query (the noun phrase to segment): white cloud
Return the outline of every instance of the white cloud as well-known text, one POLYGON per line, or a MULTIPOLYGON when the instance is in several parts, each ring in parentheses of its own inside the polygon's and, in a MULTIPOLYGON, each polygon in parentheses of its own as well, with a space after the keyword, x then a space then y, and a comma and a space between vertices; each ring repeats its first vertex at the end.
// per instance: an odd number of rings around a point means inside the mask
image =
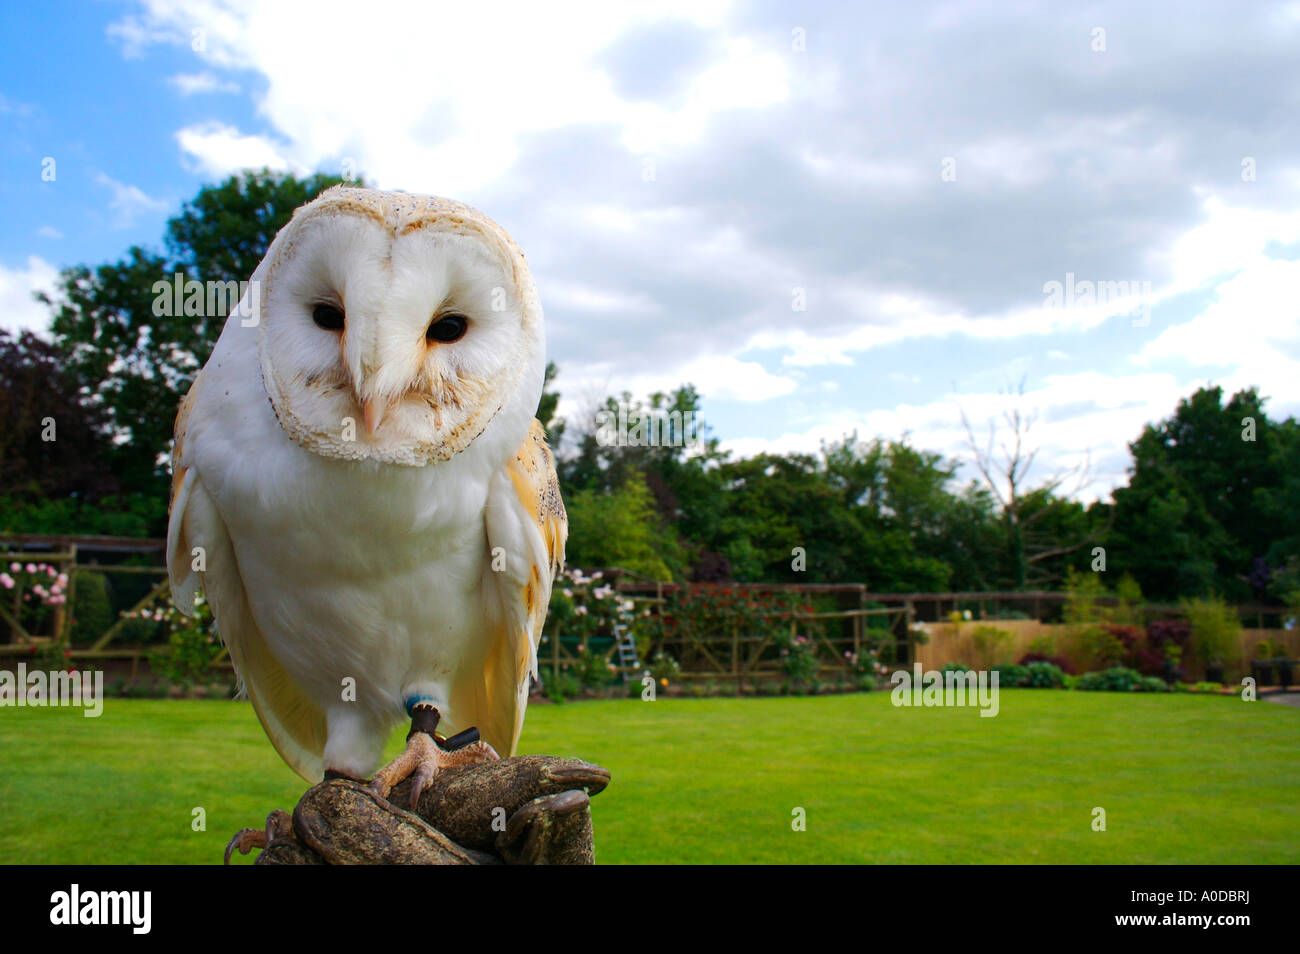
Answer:
POLYGON ((39 333, 46 331, 50 318, 49 308, 33 300, 33 293, 39 291, 52 292, 58 277, 58 272, 54 265, 34 255, 27 258, 25 267, 10 269, 0 264, 0 326, 12 332, 31 330, 39 333))
POLYGON ((1229 369, 1217 381, 1231 392, 1252 385, 1260 387, 1264 395, 1286 404, 1300 402, 1300 302, 1295 294, 1300 285, 1300 261, 1272 260, 1251 265, 1217 287, 1217 300, 1191 320, 1168 328, 1142 348, 1137 360, 1143 365, 1159 360, 1180 359, 1201 367, 1229 369))
POLYGON ((831 180, 836 184, 849 183, 854 185, 875 188, 915 187, 926 180, 922 169, 915 164, 897 161, 890 162, 863 159, 856 156, 839 154, 830 156, 809 145, 800 151, 799 157, 808 170, 819 177, 831 180))
POLYGON ((51 226, 46 225, 38 228, 37 233, 39 237, 55 240, 62 239, 64 236, 62 232, 51 226))
MULTIPOLYGON (((214 70, 252 70, 265 76, 265 93, 257 104, 260 116, 284 139, 284 150, 262 141, 246 154, 229 149, 229 160, 262 161, 266 152, 291 156, 310 169, 350 157, 367 179, 383 187, 463 195, 502 176, 513 165, 523 135, 583 124, 614 124, 630 152, 666 151, 694 140, 719 112, 763 107, 789 98, 786 58, 744 36, 725 36, 715 60, 700 65, 684 82, 685 94, 670 105, 621 98, 599 56, 619 37, 655 22, 679 22, 705 28, 720 27, 730 3, 719 0, 669 0, 650 9, 588 1, 569 4, 563 17, 545 5, 514 4, 507 14, 492 4, 429 5, 373 0, 360 18, 350 0, 319 3, 307 17, 295 5, 207 0, 147 0, 143 15, 126 18, 110 29, 132 56, 151 43, 190 44, 192 29, 203 29, 204 48, 195 54, 214 70)), ((191 129, 188 142, 206 157, 216 142, 199 140, 191 129)), ((226 129, 224 139, 257 140, 226 129)))
POLYGON ((694 359, 673 375, 678 383, 685 381, 697 382, 697 386, 704 397, 752 402, 764 401, 789 394, 797 389, 799 383, 790 377, 771 374, 758 362, 741 360, 730 356, 713 356, 694 359))
POLYGON ((183 96, 212 93, 240 93, 240 85, 232 80, 222 80, 209 70, 200 73, 188 74, 178 74, 171 77, 169 81, 178 91, 183 96))
POLYGON ((1204 287, 1209 281, 1268 261, 1264 250, 1270 242, 1294 243, 1300 239, 1300 214, 1294 211, 1271 211, 1229 205, 1222 197, 1210 195, 1203 200, 1204 219, 1174 242, 1163 256, 1173 274, 1173 279, 1164 294, 1169 295, 1204 287))
POLYGON ((215 121, 182 128, 176 135, 180 147, 198 169, 211 177, 221 179, 243 169, 259 169, 264 167, 277 171, 292 169, 299 171, 301 167, 285 158, 280 147, 264 137, 242 134, 233 127, 215 121))
MULTIPOLYGON (((1190 388, 1169 374, 1155 373, 1113 376, 1091 371, 1077 374, 1047 376, 1042 385, 1017 398, 993 391, 964 394, 949 393, 927 404, 906 404, 859 413, 847 410, 825 415, 802 430, 789 430, 772 439, 752 436, 722 440, 722 447, 743 458, 759 453, 816 453, 822 443, 836 441, 855 430, 863 440, 879 435, 891 440, 907 433, 912 444, 967 463, 971 456, 960 412, 965 411, 980 442, 986 438, 988 420, 1000 421, 1003 412, 1014 405, 1037 417, 1029 432, 1028 448, 1040 448, 1029 481, 1033 484, 1090 459, 1089 481, 1076 492, 1085 501, 1106 496, 1111 489, 1126 482, 1127 443, 1136 438, 1145 424, 1170 415, 1190 388)), ((977 476, 968 465, 961 473, 963 481, 977 476)), ((1068 483, 1063 491, 1077 490, 1068 483)))
POLYGON ((111 190, 112 194, 109 204, 110 210, 116 213, 114 227, 120 229, 129 227, 141 213, 166 211, 169 205, 165 200, 152 198, 136 186, 120 182, 101 172, 95 175, 95 181, 111 190))
MULTIPOLYGON (((911 339, 942 338, 960 334, 983 339, 1008 339, 1094 329, 1116 315, 1130 315, 1142 299, 1133 295, 1101 303, 1076 304, 1067 300, 1061 308, 1046 304, 987 315, 969 315, 920 294, 909 294, 858 287, 850 281, 823 279, 825 305, 810 302, 808 312, 795 315, 810 328, 759 332, 749 343, 751 347, 787 350, 781 361, 788 366, 852 365, 852 354, 911 339), (818 313, 854 318, 861 324, 847 331, 828 333, 815 331, 818 313)), ((1064 284, 1066 276, 1050 279, 1064 284)))
POLYGON ((546 304, 549 309, 567 309, 597 313, 652 314, 661 310, 645 293, 631 293, 609 288, 601 288, 586 284, 559 279, 546 282, 546 304))
MULTIPOLYGON (((1006 369, 1009 354, 1033 354, 1016 369, 1040 382, 1025 400, 1040 405, 1044 467, 1075 459, 1090 445, 1106 463, 1092 494, 1122 478, 1125 443, 1199 384, 1183 371, 1189 361, 1230 387, 1258 383, 1274 399, 1300 402, 1296 311, 1290 310, 1298 264, 1268 260, 1266 246, 1300 241, 1300 221, 1285 190, 1300 187, 1292 155, 1282 151, 1260 166, 1276 199, 1260 210, 1232 205, 1243 185, 1205 143, 1259 142, 1276 130, 1200 95, 1196 80, 1235 49, 1218 41, 1235 33, 1211 25, 1179 35, 1183 52, 1108 88, 1091 75, 1101 61, 1086 52, 1042 70, 1015 43, 1051 34, 1048 19, 1000 32, 1009 52, 994 75, 983 77, 981 15, 963 8, 940 37, 893 14, 836 37, 812 29, 808 54, 791 55, 788 26, 740 8, 738 15, 766 21, 746 35, 720 0, 672 0, 653 12, 582 0, 557 13, 546 5, 423 5, 374 0, 359 18, 350 2, 322 3, 308 18, 292 5, 236 0, 143 0, 144 11, 111 29, 129 56, 161 42, 189 50, 194 28, 206 43, 172 85, 184 94, 241 88, 256 96, 257 123, 195 122, 175 134, 186 163, 217 179, 243 168, 337 169, 343 159, 378 186, 478 199, 485 190, 533 234, 523 236, 547 310, 577 354, 560 354, 564 395, 667 390, 692 379, 708 398, 762 402, 767 421, 728 443, 735 448, 810 449, 855 427, 964 455, 956 398, 933 386, 931 403, 863 410, 893 399, 842 374, 844 398, 803 382, 804 368, 853 365, 873 349, 907 342, 945 366, 975 338, 983 344, 968 383, 1006 369), (1062 281, 1075 262, 1079 281, 1153 280, 1145 303, 1156 308, 1180 294, 1218 290, 1216 303, 1143 345, 1127 319, 1138 298, 1054 308, 1036 294, 1044 282, 1062 281), (698 38, 700 52, 675 60, 671 29, 639 52, 658 92, 634 96, 607 55, 643 28, 674 21, 698 38), (1047 368, 1079 368, 1101 354, 1118 373, 1041 377, 1047 368), (817 420, 804 418, 814 393, 850 406, 817 420), (1169 237, 1200 195, 1204 219, 1171 243, 1169 237), (656 183, 638 182, 642 155, 659 164, 656 183), (957 158, 957 182, 940 182, 940 159, 957 158), (807 288, 808 311, 791 312, 790 289, 807 288), (626 182, 609 172, 627 150, 626 182), (950 87, 947 71, 981 82, 950 87), (759 348, 774 372, 743 356, 759 348)), ((979 385, 961 400, 976 420, 1000 412, 1006 400, 979 385)), ((917 384, 940 373, 906 356, 888 377, 917 384)), ((1278 74, 1266 73, 1252 86, 1275 105, 1278 74)), ((1105 63, 1129 71, 1118 49, 1105 63)))
POLYGON ((615 105, 616 120, 624 124, 623 144, 632 152, 640 154, 659 152, 698 139, 714 115, 725 110, 759 108, 785 102, 790 96, 788 71, 784 59, 773 52, 756 51, 752 42, 743 38, 726 41, 727 54, 725 59, 705 69, 691 81, 684 106, 673 108, 647 103, 615 105))
POLYGON ((650 372, 631 372, 606 364, 565 368, 558 415, 577 421, 590 421, 607 396, 629 392, 635 400, 657 392, 668 393, 691 381, 704 399, 729 400, 751 403, 763 402, 791 394, 800 386, 793 378, 772 374, 756 362, 741 360, 730 356, 716 355, 701 357, 650 372))

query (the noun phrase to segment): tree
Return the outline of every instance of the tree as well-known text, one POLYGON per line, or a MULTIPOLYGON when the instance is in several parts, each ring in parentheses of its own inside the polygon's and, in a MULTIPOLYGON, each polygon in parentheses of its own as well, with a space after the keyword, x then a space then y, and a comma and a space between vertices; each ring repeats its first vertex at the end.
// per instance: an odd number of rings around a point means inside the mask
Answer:
POLYGON ((563 419, 555 416, 560 398, 559 392, 546 390, 559 372, 554 362, 547 362, 544 374, 543 390, 535 416, 547 433, 549 443, 553 448, 559 446, 563 437, 565 426, 563 419))
MULTIPOLYGON (((1037 414, 1025 414, 1015 404, 1003 412, 1004 435, 999 439, 996 422, 989 420, 987 441, 981 445, 964 410, 960 411, 974 463, 999 508, 1005 539, 1004 557, 1013 589, 1024 589, 1032 582, 1059 581, 1059 571, 1037 566, 1074 553, 1104 535, 1104 526, 1089 526, 1082 508, 1058 497, 1058 491, 1068 483, 1075 494, 1086 485, 1089 468, 1087 460, 1071 468, 1059 469, 1044 481, 1030 486, 1030 475, 1039 450, 1029 448, 1029 436, 1037 414), (995 443, 1002 456, 995 454, 995 443)), ((1015 399, 1023 398, 1023 380, 1016 391, 1015 399)))
POLYGON ((1172 417, 1148 426, 1130 446, 1133 462, 1129 484, 1115 492, 1115 527, 1107 542, 1112 560, 1132 572, 1147 593, 1164 599, 1220 593, 1232 601, 1245 601, 1267 586, 1253 587, 1250 574, 1256 559, 1282 566, 1300 543, 1300 519, 1294 506, 1300 502, 1296 471, 1300 445, 1294 420, 1277 424, 1269 419, 1254 388, 1235 393, 1225 405, 1221 387, 1203 388, 1181 401, 1172 417))
POLYGON ((664 582, 681 576, 683 567, 680 551, 671 528, 664 527, 653 506, 653 498, 643 481, 633 479, 610 494, 588 488, 578 492, 565 502, 570 526, 565 560, 569 565, 582 568, 620 567, 664 582))
POLYGON ((100 408, 82 401, 76 378, 66 370, 56 349, 27 330, 16 338, 0 328, 0 422, 0 487, 13 497, 32 500, 50 497, 78 496, 93 500, 117 490, 116 480, 106 465, 108 443, 105 415, 100 408))
POLYGON ((139 494, 121 495, 118 481, 108 462, 112 451, 104 409, 81 396, 76 379, 66 370, 56 348, 28 331, 16 338, 0 330, 0 420, 6 422, 0 433, 0 533, 84 533, 143 536, 153 534, 165 519, 166 498, 139 494))

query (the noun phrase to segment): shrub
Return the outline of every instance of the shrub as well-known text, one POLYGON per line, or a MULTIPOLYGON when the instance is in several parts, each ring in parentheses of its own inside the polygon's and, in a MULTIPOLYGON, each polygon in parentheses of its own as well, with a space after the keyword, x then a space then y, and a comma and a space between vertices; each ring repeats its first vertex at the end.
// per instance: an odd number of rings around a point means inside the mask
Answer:
POLYGON ((990 625, 980 625, 975 628, 971 636, 972 644, 983 665, 988 666, 998 654, 1002 646, 1012 641, 1014 635, 1006 630, 990 625))
POLYGON ((1022 665, 1003 663, 993 668, 999 673, 999 688, 1065 688, 1067 676, 1061 667, 1051 662, 1037 661, 1022 665))
POLYGON ((585 646, 578 646, 576 661, 568 668, 584 689, 600 687, 610 682, 618 671, 605 655, 589 649, 585 646))
POLYGON ((669 653, 659 652, 652 658, 649 670, 650 674, 661 687, 666 687, 672 682, 680 681, 681 669, 679 664, 669 653))
POLYGON ((70 636, 71 644, 78 645, 92 642, 109 629, 115 619, 109 595, 107 577, 101 573, 79 569, 73 574, 74 593, 72 614, 74 621, 70 636))
POLYGON ((1029 685, 1030 675, 1029 669, 1025 666, 1007 663, 1002 663, 992 668, 999 673, 999 688, 1015 688, 1029 685))
POLYGON ((1080 676, 1074 687, 1082 691, 1132 691, 1137 685, 1142 677, 1136 671, 1122 667, 1116 667, 1111 669, 1086 673, 1080 676))
POLYGON ((152 670, 169 682, 188 688, 193 684, 210 680, 213 674, 213 666, 222 649, 219 641, 213 633, 200 625, 174 630, 169 637, 168 648, 148 653, 147 659, 152 670))
POLYGON ((970 667, 958 661, 954 661, 945 664, 940 668, 940 672, 946 673, 951 671, 960 672, 968 672, 972 671, 970 667))
POLYGON ((778 644, 782 671, 799 690, 812 684, 820 667, 812 642, 808 637, 801 635, 790 636, 783 632, 774 640, 778 644))
POLYGON ((201 682, 210 682, 214 674, 213 667, 223 650, 214 626, 210 607, 201 593, 194 600, 195 617, 187 617, 168 602, 165 606, 147 606, 136 612, 122 614, 130 621, 156 624, 166 637, 167 645, 148 654, 147 659, 151 670, 168 682, 186 688, 201 682))
POLYGON ((1115 624, 1129 626, 1140 626, 1142 613, 1140 607, 1143 597, 1140 586, 1130 573, 1126 572, 1119 581, 1114 591, 1119 604, 1110 611, 1111 619, 1115 624))
POLYGON ((1267 660, 1275 658, 1279 655, 1278 651, 1274 644, 1268 639, 1257 641, 1255 649, 1255 658, 1258 660, 1267 660))
POLYGON ((1164 647, 1171 643, 1177 645, 1185 650, 1189 644, 1191 636, 1190 624, 1185 620, 1156 620, 1147 624, 1147 643, 1149 647, 1163 651, 1164 647))
POLYGON ((1065 673, 1071 675, 1077 675, 1079 670, 1063 656, 1050 655, 1036 652, 1030 652, 1021 657, 1019 664, 1023 667, 1035 662, 1048 662, 1058 667, 1065 673))
POLYGON ((1066 600, 1063 610, 1063 617, 1066 623, 1076 626, 1082 626, 1099 622, 1104 618, 1104 612, 1098 600, 1107 594, 1097 573, 1081 573, 1072 568, 1067 569, 1066 592, 1066 600))
POLYGON ((1146 692, 1162 692, 1169 691, 1168 685, 1158 677, 1143 676, 1136 671, 1125 667, 1113 667, 1107 670, 1087 673, 1079 677, 1075 684, 1075 688, 1085 691, 1146 692))
POLYGON ((1039 658, 1044 659, 1057 656, 1056 644, 1057 640, 1053 632, 1044 632, 1034 637, 1028 644, 1028 653, 1037 654, 1039 658))
POLYGON ((1136 626, 1110 624, 1105 624, 1101 628, 1118 641, 1126 654, 1130 652, 1144 641, 1143 634, 1136 626))
POLYGON ((45 624, 54 616, 54 608, 66 604, 67 600, 68 577, 55 566, 47 563, 21 562, 16 561, 9 564, 7 570, 0 565, 0 589, 6 600, 12 599, 14 603, 14 616, 29 634, 40 634, 45 624))
POLYGON ((1208 599, 1183 600, 1181 605, 1186 613, 1192 636, 1192 648, 1202 662, 1208 664, 1221 664, 1226 659, 1234 656, 1239 635, 1242 627, 1236 610, 1216 595, 1208 599))
POLYGON ((1102 627, 1124 647, 1119 663, 1124 667, 1136 670, 1143 675, 1156 676, 1165 675, 1167 656, 1163 649, 1149 645, 1147 634, 1135 626, 1119 625, 1110 624, 1102 627))
POLYGON ((1125 649, 1123 642, 1111 632, 1112 627, 1100 624, 1088 624, 1075 627, 1072 634, 1071 647, 1077 658, 1085 660, 1087 665, 1108 668, 1116 666, 1123 660, 1125 649))
POLYGON ((567 699, 576 697, 580 694, 582 687, 577 677, 567 671, 563 671, 546 680, 545 687, 546 694, 553 702, 560 703, 567 699))
POLYGON ((624 628, 629 629, 638 637, 638 652, 640 648, 642 631, 648 627, 647 616, 636 614, 634 602, 617 594, 613 586, 603 580, 603 573, 598 571, 589 576, 575 566, 561 571, 552 590, 549 611, 549 618, 552 634, 563 633, 587 643, 592 637, 616 638, 624 628))
POLYGON ((1049 662, 1033 662, 1023 668, 1027 671, 1028 679, 1024 685, 1031 688, 1064 688, 1066 684, 1066 673, 1058 666, 1049 662))

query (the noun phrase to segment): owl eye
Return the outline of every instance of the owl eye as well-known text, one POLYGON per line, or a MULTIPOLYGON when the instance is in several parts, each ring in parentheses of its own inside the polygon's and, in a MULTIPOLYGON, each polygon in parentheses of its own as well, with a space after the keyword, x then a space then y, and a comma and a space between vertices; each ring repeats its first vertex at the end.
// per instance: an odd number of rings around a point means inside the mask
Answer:
POLYGON ((334 306, 326 304, 319 304, 314 307, 312 315, 315 324, 320 328, 331 331, 343 331, 345 323, 345 317, 343 311, 334 306))
POLYGON ((464 335, 468 326, 468 320, 465 316, 458 314, 446 314, 438 318, 431 323, 426 332, 427 341, 447 343, 456 341, 464 335))

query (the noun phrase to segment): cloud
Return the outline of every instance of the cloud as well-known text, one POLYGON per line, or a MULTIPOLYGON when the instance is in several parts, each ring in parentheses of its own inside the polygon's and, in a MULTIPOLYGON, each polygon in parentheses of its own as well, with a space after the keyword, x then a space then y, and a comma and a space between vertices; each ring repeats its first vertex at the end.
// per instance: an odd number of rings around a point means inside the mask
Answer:
POLYGON ((1222 370, 1215 378, 1230 392, 1252 386, 1259 387, 1264 394, 1283 404, 1300 404, 1300 312, 1295 293, 1300 284, 1300 261, 1278 260, 1252 265, 1216 288, 1217 300, 1189 321, 1170 326, 1142 348, 1139 358, 1143 365, 1174 358, 1202 368, 1222 370))
POLYGON ((54 265, 33 254, 27 258, 25 267, 10 269, 0 264, 0 326, 12 332, 30 330, 42 333, 48 328, 50 317, 49 309, 32 298, 36 291, 52 292, 58 278, 58 272, 54 265))
POLYGON ((291 5, 211 2, 204 0, 148 0, 142 14, 129 16, 110 28, 128 55, 137 55, 151 44, 190 45, 194 29, 203 30, 203 48, 196 52, 212 69, 256 71, 266 78, 266 91, 257 104, 260 115, 283 136, 290 153, 309 168, 351 157, 373 182, 414 191, 465 193, 502 176, 515 164, 526 136, 568 126, 605 123, 632 152, 668 149, 695 141, 718 114, 764 106, 788 97, 787 68, 784 59, 745 36, 725 36, 707 60, 685 63, 680 93, 669 102, 650 101, 629 90, 621 94, 604 55, 614 42, 656 23, 719 29, 729 4, 710 0, 670 0, 649 11, 595 2, 571 4, 568 17, 535 5, 513 5, 506 23, 494 5, 422 5, 376 0, 359 19, 351 2, 322 3, 306 18, 291 5), (348 69, 340 69, 327 49, 346 57, 348 69))
POLYGON ((62 239, 64 235, 61 231, 51 226, 46 225, 38 228, 37 232, 38 236, 54 240, 62 239))
POLYGON ((219 78, 212 72, 206 71, 201 73, 187 74, 178 74, 170 77, 169 82, 183 96, 212 93, 240 93, 240 85, 232 80, 223 80, 219 78))
POLYGON ((1000 428, 995 446, 1006 436, 1001 421, 1003 412, 1015 406, 1035 418, 1026 447, 1040 451, 1029 477, 1031 485, 1089 461, 1089 478, 1080 486, 1064 487, 1086 500, 1105 498, 1113 488, 1125 482, 1129 460, 1125 445, 1138 437, 1144 425, 1170 415, 1187 391, 1187 384, 1165 373, 1114 376, 1093 372, 1049 376, 1042 385, 1018 397, 1001 392, 946 393, 934 401, 863 412, 843 410, 773 438, 742 436, 722 440, 722 447, 741 457, 762 453, 816 453, 823 442, 833 442, 854 431, 864 440, 879 436, 892 440, 906 434, 913 445, 943 454, 962 463, 962 480, 976 479, 967 435, 960 415, 965 412, 981 445, 987 440, 989 422, 1000 428))
POLYGON ((192 165, 203 173, 215 179, 223 179, 241 170, 268 168, 275 171, 304 170, 301 166, 286 159, 282 153, 283 147, 262 136, 241 134, 236 128, 217 122, 208 122, 180 129, 175 136, 179 146, 192 165))
POLYGON ((167 201, 150 197, 136 186, 120 182, 101 172, 94 175, 95 182, 108 188, 112 194, 108 208, 115 213, 114 227, 118 229, 129 228, 138 216, 145 213, 166 211, 170 206, 167 201))
POLYGON ((529 258, 547 314, 549 343, 564 396, 671 388, 692 379, 709 399, 762 404, 763 414, 736 434, 735 446, 814 446, 847 426, 894 436, 906 428, 952 453, 961 447, 951 396, 960 377, 974 407, 995 408, 987 380, 1014 365, 1044 409, 1045 460, 1068 460, 1092 443, 1106 483, 1122 474, 1126 441, 1200 383, 1254 381, 1298 410, 1294 314, 1286 311, 1295 265, 1266 251, 1300 242, 1300 128, 1293 121, 1300 19, 1260 5, 1231 10, 1192 2, 1185 15, 1113 2, 1073 11, 951 3, 937 10, 814 3, 799 8, 677 0, 651 11, 585 2, 563 7, 422 6, 377 0, 358 18, 350 5, 325 5, 305 19, 289 5, 209 0, 148 0, 113 30, 128 55, 161 43, 190 48, 194 28, 204 31, 198 75, 251 92, 256 125, 227 117, 190 122, 176 134, 185 163, 216 179, 242 168, 338 169, 345 160, 377 186, 452 195, 480 206, 514 235, 529 258), (1139 289, 1116 300, 1049 302, 1045 286, 1068 279, 1139 289), (1092 27, 1107 25, 1108 50, 1091 51, 1092 27), (1149 326, 1129 317, 1137 304, 1151 307, 1149 326), (1242 178, 1246 156, 1258 174, 1242 178))

